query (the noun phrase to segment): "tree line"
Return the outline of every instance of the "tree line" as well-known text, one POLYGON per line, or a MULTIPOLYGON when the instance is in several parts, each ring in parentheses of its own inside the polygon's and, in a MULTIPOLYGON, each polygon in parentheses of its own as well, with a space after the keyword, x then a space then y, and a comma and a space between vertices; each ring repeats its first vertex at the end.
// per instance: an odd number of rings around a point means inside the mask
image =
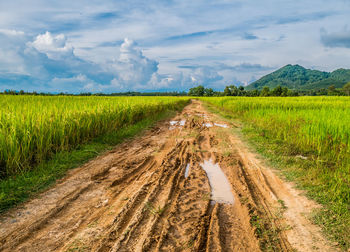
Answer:
POLYGON ((255 97, 260 96, 264 97, 273 96, 279 96, 283 97, 294 96, 350 96, 350 81, 341 88, 336 88, 333 84, 327 88, 323 88, 316 90, 295 90, 289 89, 285 87, 278 86, 272 89, 266 86, 261 90, 256 89, 252 90, 247 90, 242 86, 236 87, 238 86, 232 85, 226 86, 223 92, 214 91, 210 88, 206 88, 201 85, 190 89, 188 93, 189 96, 240 96, 255 97))
POLYGON ((189 96, 246 96, 250 97, 265 96, 297 96, 300 94, 297 92, 289 89, 285 87, 278 86, 272 90, 271 91, 269 87, 264 87, 261 91, 257 89, 251 90, 247 90, 242 86, 236 87, 238 86, 232 85, 226 86, 223 92, 220 92, 214 91, 210 88, 205 88, 201 85, 190 89, 188 93, 189 96))
POLYGON ((50 96, 54 95, 85 96, 205 96, 209 97, 214 96, 241 96, 254 97, 263 96, 261 97, 276 96, 286 97, 291 96, 326 96, 324 95, 333 96, 350 96, 350 81, 341 88, 336 88, 333 84, 327 88, 323 88, 316 90, 295 90, 289 89, 285 87, 278 86, 272 89, 266 86, 261 90, 256 89, 252 90, 247 90, 242 86, 238 87, 234 85, 230 85, 226 86, 223 92, 219 91, 215 91, 211 88, 206 88, 202 85, 195 87, 189 89, 189 93, 184 91, 180 92, 175 91, 173 92, 136 92, 128 91, 130 92, 111 93, 107 94, 103 93, 92 93, 88 92, 76 94, 70 93, 47 93, 41 92, 39 93, 34 91, 32 92, 26 92, 22 90, 18 91, 14 90, 5 90, 2 94, 17 95, 33 95, 50 96))

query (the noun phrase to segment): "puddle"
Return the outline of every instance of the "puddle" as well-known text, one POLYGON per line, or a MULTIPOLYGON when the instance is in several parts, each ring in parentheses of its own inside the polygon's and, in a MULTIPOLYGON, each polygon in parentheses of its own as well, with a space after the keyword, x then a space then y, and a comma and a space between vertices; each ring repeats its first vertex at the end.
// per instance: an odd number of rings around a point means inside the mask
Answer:
POLYGON ((187 178, 189 174, 190 166, 190 164, 188 163, 185 170, 185 178, 187 178))
POLYGON ((224 128, 228 128, 229 126, 225 124, 214 123, 214 125, 220 127, 224 128))
POLYGON ((227 178, 223 172, 218 164, 214 164, 212 160, 211 159, 208 161, 204 161, 201 165, 200 163, 201 166, 205 171, 208 177, 211 188, 211 200, 212 200, 219 203, 224 203, 233 204, 234 202, 234 197, 231 191, 231 187, 229 182, 227 178))
POLYGON ((183 127, 185 125, 186 121, 187 120, 183 120, 179 121, 170 121, 170 125, 169 130, 173 130, 173 129, 177 128, 177 126, 183 127))
POLYGON ((197 114, 199 113, 195 114, 197 116, 202 117, 206 119, 208 118, 208 115, 204 114, 197 114))
POLYGON ((203 126, 208 128, 213 127, 213 124, 209 123, 203 123, 203 126))
POLYGON ((307 160, 309 158, 301 155, 297 155, 296 158, 301 158, 299 159, 307 160))
POLYGON ((229 126, 225 124, 213 123, 215 124, 213 124, 209 122, 205 122, 207 123, 203 123, 203 127, 205 127, 209 128, 215 126, 225 128, 229 128, 229 126))

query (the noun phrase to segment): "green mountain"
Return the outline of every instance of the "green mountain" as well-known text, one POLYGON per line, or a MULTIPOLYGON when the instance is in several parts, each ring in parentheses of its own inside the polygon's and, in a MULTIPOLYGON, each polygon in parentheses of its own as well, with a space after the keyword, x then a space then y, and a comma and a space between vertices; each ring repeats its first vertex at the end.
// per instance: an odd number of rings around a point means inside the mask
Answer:
POLYGON ((307 69, 299 65, 291 65, 289 64, 269 74, 264 76, 258 80, 252 83, 245 88, 248 90, 257 89, 261 90, 265 85, 271 89, 272 89, 279 85, 283 87, 287 87, 290 89, 301 90, 305 90, 327 88, 331 85, 333 85, 338 88, 341 88, 346 83, 350 81, 350 69, 339 69, 332 72, 326 72, 315 70, 307 69))

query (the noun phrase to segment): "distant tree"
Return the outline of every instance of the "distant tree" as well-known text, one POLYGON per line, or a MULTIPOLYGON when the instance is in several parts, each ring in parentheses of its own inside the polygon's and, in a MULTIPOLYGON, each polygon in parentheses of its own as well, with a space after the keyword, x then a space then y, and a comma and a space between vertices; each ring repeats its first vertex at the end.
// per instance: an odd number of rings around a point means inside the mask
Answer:
POLYGON ((283 92, 283 90, 281 86, 280 85, 276 87, 272 90, 271 94, 274 96, 281 96, 283 92))
POLYGON ((231 96, 231 91, 229 87, 227 85, 224 90, 224 96, 231 96))
POLYGON ((299 95, 298 91, 294 91, 289 89, 288 90, 287 96, 299 96, 299 95))
POLYGON ((265 86, 262 90, 260 94, 260 96, 269 96, 270 95, 270 91, 269 87, 265 86))
MULTIPOLYGON (((234 85, 228 85, 230 86, 226 86, 224 91, 224 95, 227 96, 237 96, 241 95, 242 91, 234 85)), ((245 89, 242 86, 243 90, 245 89)))
POLYGON ((232 85, 230 86, 229 86, 231 91, 231 95, 234 96, 239 96, 241 92, 240 91, 237 87, 238 86, 232 85))
POLYGON ((350 82, 349 82, 345 84, 342 89, 345 94, 345 95, 349 96, 350 94, 350 82))
POLYGON ((212 88, 205 88, 204 93, 205 96, 213 96, 214 94, 214 92, 212 88))
POLYGON ((205 90, 204 86, 200 85, 196 87, 190 89, 188 94, 191 96, 203 96, 205 92, 205 90))
POLYGON ((317 94, 317 92, 316 91, 312 89, 313 90, 309 90, 307 93, 308 96, 316 96, 317 94))
POLYGON ((317 95, 327 95, 327 90, 325 88, 321 88, 317 93, 317 95))
POLYGON ((250 96, 251 96, 255 97, 260 95, 260 94, 259 90, 255 89, 250 92, 250 96))
POLYGON ((286 87, 283 87, 282 90, 281 96, 285 96, 284 97, 288 96, 288 91, 290 90, 286 87))
POLYGON ((89 92, 86 92, 86 93, 83 92, 78 95, 80 96, 90 96, 93 95, 89 92))
POLYGON ((337 95, 338 93, 336 89, 335 85, 332 85, 328 87, 328 91, 327 94, 330 95, 337 95))
POLYGON ((244 90, 244 86, 239 86, 238 89, 238 96, 246 96, 247 94, 248 93, 244 90))
POLYGON ((224 92, 216 91, 215 90, 213 96, 224 96, 224 92))

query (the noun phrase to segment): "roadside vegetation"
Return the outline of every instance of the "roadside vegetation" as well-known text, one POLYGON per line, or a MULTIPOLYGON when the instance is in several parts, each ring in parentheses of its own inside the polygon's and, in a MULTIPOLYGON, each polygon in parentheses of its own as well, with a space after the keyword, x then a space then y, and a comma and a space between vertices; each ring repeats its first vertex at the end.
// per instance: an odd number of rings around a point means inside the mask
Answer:
POLYGON ((338 242, 345 250, 350 248, 350 188, 350 98, 346 97, 287 97, 283 98, 273 97, 266 98, 232 97, 228 98, 200 98, 204 101, 212 105, 224 115, 232 119, 237 119, 243 122, 245 135, 253 142, 258 150, 284 172, 287 178, 297 182, 302 188, 307 190, 309 196, 322 204, 325 207, 314 214, 313 221, 320 224, 328 235, 338 242))
POLYGON ((210 97, 231 96, 238 97, 236 96, 251 97, 284 97, 307 96, 350 96, 350 81, 341 88, 336 88, 335 85, 330 85, 326 88, 322 88, 310 90, 300 90, 290 89, 284 86, 278 85, 276 87, 272 88, 265 86, 261 89, 246 89, 247 87, 231 85, 226 86, 223 92, 214 91, 214 90, 210 88, 206 88, 201 85, 191 88, 188 93, 189 96, 203 97, 210 97))
POLYGON ((188 98, 162 97, 81 97, 59 96, 52 97, 36 96, 0 96, 0 208, 0 212, 26 199, 34 192, 40 191, 65 173, 68 169, 76 167, 91 158, 96 156, 103 151, 111 148, 122 140, 135 134, 165 116, 169 116, 169 112, 183 108, 188 102, 188 98))

